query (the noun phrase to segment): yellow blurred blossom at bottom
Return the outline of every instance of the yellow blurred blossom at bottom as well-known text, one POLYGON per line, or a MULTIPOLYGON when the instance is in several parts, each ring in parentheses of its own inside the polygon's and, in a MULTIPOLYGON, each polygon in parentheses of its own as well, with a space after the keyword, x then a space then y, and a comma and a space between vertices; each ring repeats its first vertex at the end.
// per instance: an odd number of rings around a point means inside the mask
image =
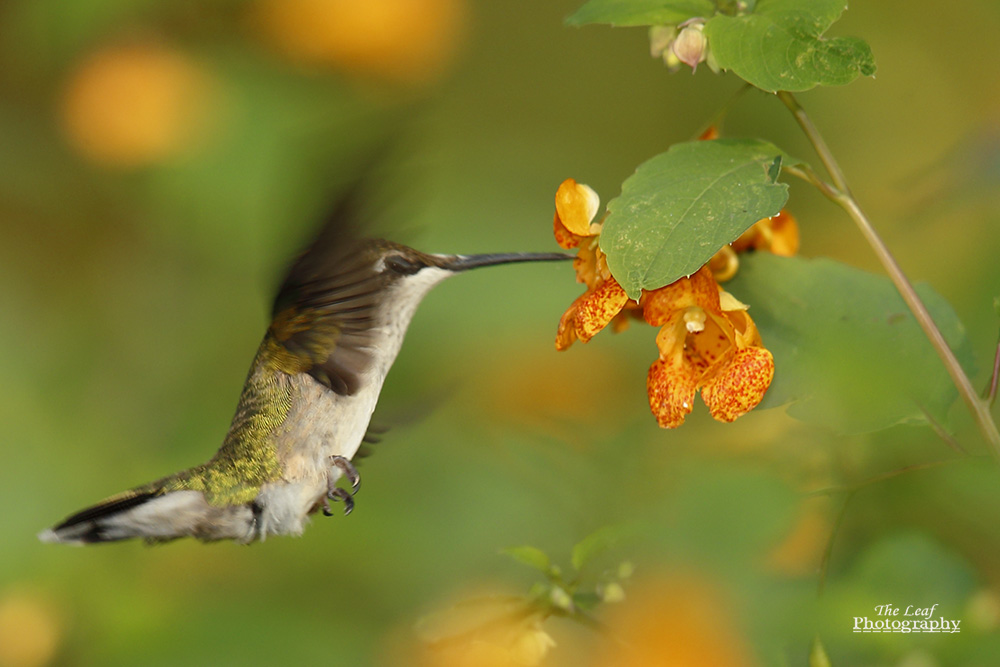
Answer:
MULTIPOLYGON (((714 259, 691 276, 654 290, 644 290, 638 302, 631 300, 611 273, 599 244, 602 223, 593 222, 600 204, 595 191, 569 178, 557 189, 554 236, 561 247, 578 251, 574 264, 578 282, 586 284, 586 292, 572 303, 560 320, 555 343, 557 350, 565 350, 576 340, 586 342, 611 323, 616 331, 626 326, 629 318, 640 318, 661 329, 655 340, 660 353, 647 375, 647 390, 651 409, 661 427, 676 428, 693 409, 694 396, 699 390, 714 419, 730 423, 758 405, 773 379, 774 363, 744 305, 718 285, 716 274, 724 272, 730 278, 738 266, 734 249, 727 247, 719 253, 723 260, 714 259)), ((747 248, 790 250, 798 244, 798 231, 793 217, 780 215, 757 223, 739 241, 747 248)))
POLYGON ((540 665, 551 648, 555 646, 555 641, 543 630, 538 626, 530 628, 520 628, 516 634, 506 635, 496 635, 485 638, 477 637, 429 647, 421 665, 429 667, 533 667, 540 665))
POLYGON ((0 665, 7 667, 33 667, 50 664, 56 653, 59 644, 61 632, 61 624, 52 606, 44 597, 27 590, 9 590, 0 597, 0 665))
POLYGON ((458 599, 421 618, 415 629, 419 641, 409 640, 389 651, 383 664, 403 664, 421 667, 532 667, 542 664, 555 642, 542 626, 542 617, 537 607, 523 597, 493 593, 483 594, 481 590, 478 594, 458 599))
POLYGON ((717 587, 699 576, 683 576, 675 574, 664 577, 636 581, 626 601, 609 609, 606 619, 606 626, 610 640, 605 645, 605 650, 591 663, 592 667, 745 667, 757 664, 750 648, 734 617, 732 605, 717 587))
POLYGON ((67 82, 61 108, 61 119, 71 145, 86 158, 96 163, 109 166, 134 167, 157 163, 191 149, 209 134, 220 100, 217 87, 209 73, 180 51, 154 43, 108 47, 91 54, 78 65, 67 82))

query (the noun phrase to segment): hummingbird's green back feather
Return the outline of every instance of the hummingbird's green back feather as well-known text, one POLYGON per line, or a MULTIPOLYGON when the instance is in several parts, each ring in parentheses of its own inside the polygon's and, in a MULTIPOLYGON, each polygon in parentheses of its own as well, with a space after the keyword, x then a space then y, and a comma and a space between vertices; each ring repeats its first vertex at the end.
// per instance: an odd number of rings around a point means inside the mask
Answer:
POLYGON ((277 455, 274 433, 287 417, 292 405, 291 384, 287 375, 276 368, 274 363, 276 342, 269 333, 261 345, 251 369, 230 428, 222 446, 213 458, 206 463, 151 484, 149 489, 140 489, 136 491, 154 490, 165 492, 180 490, 201 490, 209 504, 220 506, 244 504, 253 501, 263 485, 281 478, 281 468, 277 455))

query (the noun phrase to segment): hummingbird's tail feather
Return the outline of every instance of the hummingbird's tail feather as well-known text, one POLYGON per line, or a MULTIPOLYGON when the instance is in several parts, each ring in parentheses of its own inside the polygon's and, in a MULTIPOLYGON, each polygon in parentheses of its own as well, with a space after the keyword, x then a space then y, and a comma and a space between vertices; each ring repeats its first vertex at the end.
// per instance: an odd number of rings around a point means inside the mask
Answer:
POLYGON ((155 498, 158 494, 154 492, 140 493, 128 492, 107 499, 93 506, 84 509, 70 516, 54 527, 41 532, 38 536, 42 542, 85 544, 121 540, 132 536, 111 528, 123 515, 155 498))
POLYGON ((231 538, 246 543, 254 539, 256 520, 252 509, 245 505, 222 507, 209 505, 201 492, 192 490, 169 491, 156 490, 148 492, 129 492, 112 497, 72 515, 56 526, 38 534, 40 541, 81 545, 141 538, 150 543, 164 542, 183 537, 193 537, 206 541, 231 538))

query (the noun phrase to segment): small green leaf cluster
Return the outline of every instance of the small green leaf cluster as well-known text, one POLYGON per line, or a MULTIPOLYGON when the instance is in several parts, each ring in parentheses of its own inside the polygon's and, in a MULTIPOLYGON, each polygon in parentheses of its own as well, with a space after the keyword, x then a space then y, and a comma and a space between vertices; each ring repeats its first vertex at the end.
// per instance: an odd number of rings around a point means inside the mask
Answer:
POLYGON ((635 571, 631 561, 622 561, 609 567, 597 567, 596 563, 601 562, 624 541, 634 534, 636 527, 629 525, 613 525, 604 527, 587 536, 574 546, 571 553, 569 573, 553 562, 547 553, 533 546, 525 545, 507 548, 501 551, 515 560, 536 570, 544 576, 544 580, 534 583, 528 595, 529 602, 543 617, 554 616, 566 617, 589 625, 595 623, 589 615, 599 604, 621 602, 625 597, 625 585, 635 571))
POLYGON ((566 20, 570 25, 607 24, 614 26, 679 26, 694 19, 702 26, 707 43, 709 65, 714 71, 727 70, 760 89, 770 92, 807 90, 819 85, 843 85, 860 76, 873 76, 876 68, 870 48, 863 40, 852 37, 825 38, 824 34, 841 15, 846 7, 844 0, 772 0, 713 2, 709 0, 591 0, 566 20))

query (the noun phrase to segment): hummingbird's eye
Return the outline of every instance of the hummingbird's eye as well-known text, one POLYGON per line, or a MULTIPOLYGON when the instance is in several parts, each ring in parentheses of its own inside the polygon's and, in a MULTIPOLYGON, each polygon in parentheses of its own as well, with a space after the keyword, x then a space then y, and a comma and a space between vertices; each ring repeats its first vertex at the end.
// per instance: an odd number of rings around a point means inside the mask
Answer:
POLYGON ((390 256, 385 259, 385 266, 392 271, 400 275, 412 275, 416 273, 426 266, 424 263, 398 255, 390 256))

